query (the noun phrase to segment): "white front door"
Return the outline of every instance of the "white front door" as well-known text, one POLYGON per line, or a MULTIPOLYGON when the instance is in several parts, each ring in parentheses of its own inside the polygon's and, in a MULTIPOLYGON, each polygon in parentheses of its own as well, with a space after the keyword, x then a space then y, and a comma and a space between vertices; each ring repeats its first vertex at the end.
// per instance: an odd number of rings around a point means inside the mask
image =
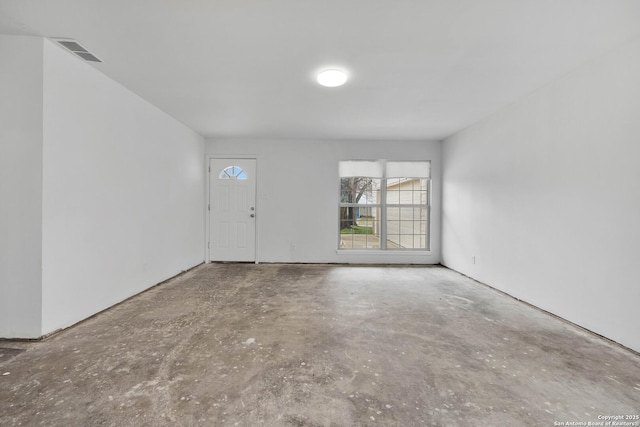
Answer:
POLYGON ((210 159, 210 166, 209 222, 210 226, 209 245, 209 261, 255 261, 255 224, 256 159, 210 159))

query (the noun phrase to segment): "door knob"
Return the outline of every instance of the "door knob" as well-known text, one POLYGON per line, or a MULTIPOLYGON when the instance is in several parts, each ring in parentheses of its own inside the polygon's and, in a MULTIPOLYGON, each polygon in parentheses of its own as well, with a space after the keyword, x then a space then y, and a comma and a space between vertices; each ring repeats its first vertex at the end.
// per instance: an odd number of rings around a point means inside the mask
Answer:
POLYGON ((253 214, 250 214, 250 217, 253 217, 251 218, 255 217, 255 214, 251 213, 253 214))

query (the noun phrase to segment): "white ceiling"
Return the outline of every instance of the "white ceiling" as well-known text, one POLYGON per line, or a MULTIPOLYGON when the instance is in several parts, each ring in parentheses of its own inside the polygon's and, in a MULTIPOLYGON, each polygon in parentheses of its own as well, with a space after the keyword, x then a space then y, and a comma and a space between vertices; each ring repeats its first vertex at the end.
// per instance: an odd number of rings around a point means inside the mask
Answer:
POLYGON ((0 0, 0 33, 75 38, 105 62, 93 66, 205 136, 227 137, 426 140, 443 139, 584 63, 640 35, 640 0, 173 0, 0 0), (313 74, 329 65, 345 68, 352 77, 344 87, 328 89, 315 84, 313 74))

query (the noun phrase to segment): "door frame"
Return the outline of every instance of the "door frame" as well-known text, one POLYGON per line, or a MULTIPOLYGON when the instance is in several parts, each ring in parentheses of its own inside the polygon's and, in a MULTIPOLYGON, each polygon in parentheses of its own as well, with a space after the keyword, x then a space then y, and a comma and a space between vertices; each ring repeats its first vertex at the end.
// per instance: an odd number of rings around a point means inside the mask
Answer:
POLYGON ((205 216, 205 237, 204 241, 205 263, 211 263, 210 248, 210 240, 211 219, 210 208, 211 202, 210 198, 211 192, 211 172, 210 168, 211 160, 232 159, 250 159, 255 160, 256 167, 255 174, 255 206, 256 210, 255 227, 254 239, 255 245, 255 264, 259 264, 259 234, 258 232, 260 219, 259 192, 259 168, 258 155, 207 155, 205 161, 205 171, 206 181, 204 210, 205 216))

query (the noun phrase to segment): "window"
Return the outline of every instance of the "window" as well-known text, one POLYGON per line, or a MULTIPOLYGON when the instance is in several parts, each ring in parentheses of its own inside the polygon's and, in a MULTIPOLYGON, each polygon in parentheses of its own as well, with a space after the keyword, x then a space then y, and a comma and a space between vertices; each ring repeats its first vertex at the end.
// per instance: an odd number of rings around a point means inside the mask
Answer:
POLYGON ((228 166, 221 171, 219 175, 219 179, 236 179, 243 180, 247 179, 247 176, 243 169, 237 166, 228 166))
POLYGON ((416 250, 429 250, 430 182, 430 161, 390 161, 380 160, 378 161, 341 161, 339 167, 340 179, 339 228, 339 249, 416 250))

